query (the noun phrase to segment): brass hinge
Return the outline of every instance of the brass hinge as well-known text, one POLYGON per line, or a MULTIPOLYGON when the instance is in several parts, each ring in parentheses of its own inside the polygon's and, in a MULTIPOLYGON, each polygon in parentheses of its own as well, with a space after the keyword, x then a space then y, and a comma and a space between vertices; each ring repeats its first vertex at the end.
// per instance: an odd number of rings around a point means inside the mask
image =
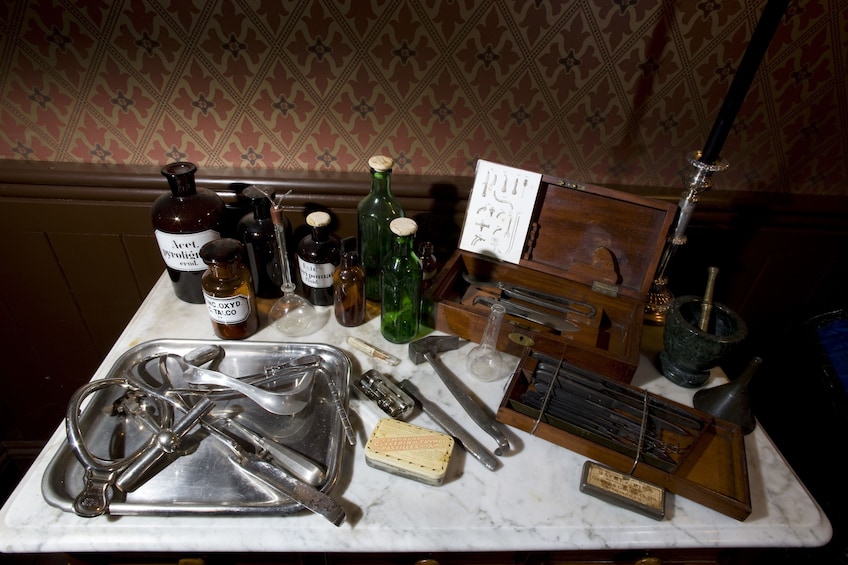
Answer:
POLYGON ((586 190, 586 186, 582 184, 572 181, 565 179, 559 179, 558 184, 560 186, 572 189, 584 191, 586 190))

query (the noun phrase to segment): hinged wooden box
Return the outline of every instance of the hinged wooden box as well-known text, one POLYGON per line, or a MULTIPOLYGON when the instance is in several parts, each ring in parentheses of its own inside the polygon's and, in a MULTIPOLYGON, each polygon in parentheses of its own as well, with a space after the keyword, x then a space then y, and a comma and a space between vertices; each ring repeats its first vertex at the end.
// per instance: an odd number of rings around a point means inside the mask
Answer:
POLYGON ((531 308, 531 315, 524 317, 508 312, 499 334, 498 349, 519 356, 527 346, 554 353, 565 347, 583 350, 579 356, 587 369, 629 383, 637 366, 645 301, 677 208, 672 204, 602 187, 509 169, 481 161, 485 171, 478 166, 459 250, 447 261, 431 289, 435 329, 477 342, 481 340, 493 299, 516 308, 531 308), (572 301, 573 312, 562 312, 539 304, 538 295, 550 295, 561 301, 572 301), (512 261, 500 259, 501 251, 512 254, 512 261))
POLYGON ((527 348, 513 376, 497 412, 497 420, 537 436, 613 468, 659 486, 741 521, 746 519, 752 511, 744 437, 740 426, 635 387, 578 368, 584 361, 567 353, 560 358, 527 348))

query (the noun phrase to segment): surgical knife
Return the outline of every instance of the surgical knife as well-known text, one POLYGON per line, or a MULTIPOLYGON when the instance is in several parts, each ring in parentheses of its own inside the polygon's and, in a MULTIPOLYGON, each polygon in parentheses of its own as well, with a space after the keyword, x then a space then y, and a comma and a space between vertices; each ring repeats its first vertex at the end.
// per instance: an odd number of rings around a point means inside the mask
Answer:
POLYGON ((231 435, 225 428, 215 427, 210 427, 211 435, 231 451, 230 459, 246 472, 298 503, 305 508, 323 517, 338 527, 344 522, 346 515, 344 508, 334 499, 326 493, 299 479, 285 470, 264 459, 243 446, 241 438, 231 435))
POLYGON ((482 288, 495 288, 503 292, 505 296, 517 299, 563 313, 577 315, 592 318, 596 315, 597 309, 591 304, 536 290, 499 281, 491 281, 479 279, 468 274, 463 274, 463 278, 466 282, 482 288))
POLYGON ((473 301, 473 304, 483 304, 490 307, 494 304, 498 303, 504 306, 507 314, 527 320, 561 332, 576 332, 580 329, 575 323, 528 307, 522 306, 509 300, 501 300, 484 296, 476 296, 473 301))
POLYGON ((220 432, 222 428, 231 428, 234 435, 249 443, 253 446, 260 457, 267 456, 279 465, 299 479, 304 481, 313 486, 320 487, 326 482, 326 470, 322 465, 288 446, 264 437, 249 427, 243 424, 232 417, 220 416, 213 414, 203 419, 202 423, 206 428, 211 427, 220 432))
POLYGON ((399 387, 411 397, 415 403, 421 407, 424 413, 431 417, 435 423, 452 436, 473 456, 487 468, 494 471, 498 466, 498 459, 490 452, 473 436, 439 407, 422 396, 414 385, 407 379, 399 382, 399 387))

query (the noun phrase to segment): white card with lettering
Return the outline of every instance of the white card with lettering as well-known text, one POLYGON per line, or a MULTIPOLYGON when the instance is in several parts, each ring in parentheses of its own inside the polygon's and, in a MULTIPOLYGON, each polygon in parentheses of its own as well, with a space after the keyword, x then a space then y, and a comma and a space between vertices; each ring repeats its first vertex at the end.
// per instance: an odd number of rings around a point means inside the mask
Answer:
POLYGON ((520 261, 541 181, 543 175, 482 160, 478 160, 473 188, 469 200, 459 245, 460 249, 492 257, 515 264, 520 261))

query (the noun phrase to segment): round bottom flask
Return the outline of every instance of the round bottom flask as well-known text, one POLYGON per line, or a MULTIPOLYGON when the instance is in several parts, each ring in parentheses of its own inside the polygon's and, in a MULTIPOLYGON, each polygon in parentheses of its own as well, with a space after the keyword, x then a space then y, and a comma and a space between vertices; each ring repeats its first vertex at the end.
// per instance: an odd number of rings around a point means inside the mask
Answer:
POLYGON ((473 348, 467 356, 466 365, 467 370, 477 379, 488 382, 498 380, 506 376, 506 371, 501 354, 497 351, 496 346, 502 320, 506 310, 502 304, 494 303, 491 307, 487 322, 480 345, 473 348))

